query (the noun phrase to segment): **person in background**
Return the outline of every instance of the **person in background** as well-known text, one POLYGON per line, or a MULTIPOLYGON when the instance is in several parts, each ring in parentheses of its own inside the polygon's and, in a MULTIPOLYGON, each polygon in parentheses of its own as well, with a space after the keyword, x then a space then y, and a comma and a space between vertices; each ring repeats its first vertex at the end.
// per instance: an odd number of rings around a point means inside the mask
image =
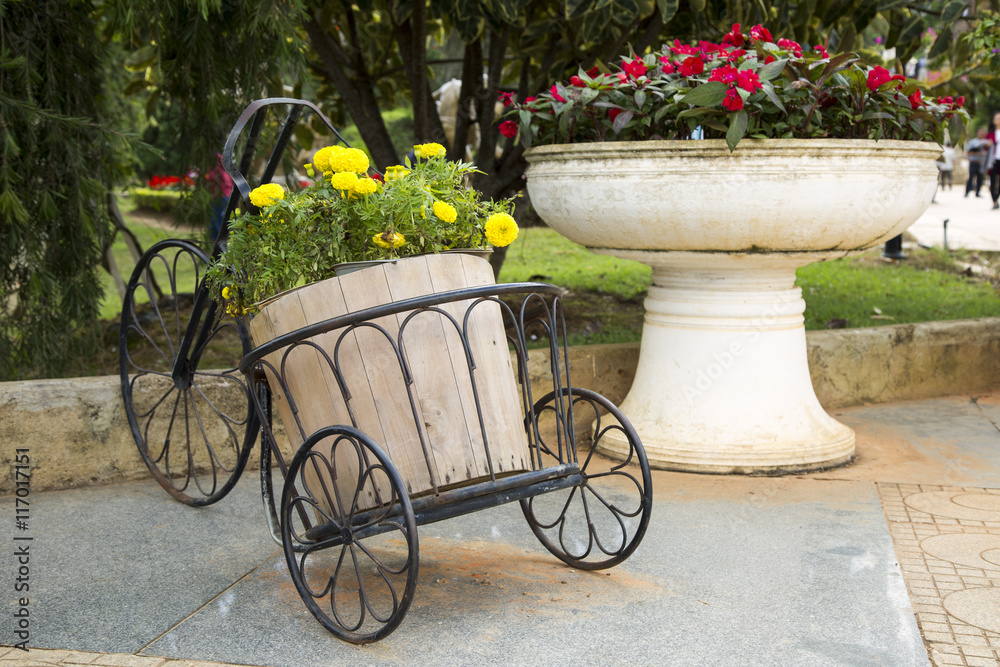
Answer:
POLYGON ((990 146, 986 138, 987 130, 984 126, 977 130, 976 136, 972 138, 966 143, 965 150, 969 165, 969 172, 964 196, 968 197, 970 192, 975 191, 975 197, 981 197, 980 191, 983 181, 983 175, 986 170, 986 162, 990 146))
POLYGON ((990 190, 993 204, 992 209, 1000 209, 1000 176, 1000 161, 997 154, 998 148, 1000 145, 1000 111, 994 113, 992 120, 988 128, 986 138, 989 144, 987 163, 990 179, 990 190))
POLYGON ((953 189, 953 174, 955 158, 955 151, 946 137, 942 156, 936 163, 940 173, 940 186, 943 191, 947 185, 948 190, 953 189))

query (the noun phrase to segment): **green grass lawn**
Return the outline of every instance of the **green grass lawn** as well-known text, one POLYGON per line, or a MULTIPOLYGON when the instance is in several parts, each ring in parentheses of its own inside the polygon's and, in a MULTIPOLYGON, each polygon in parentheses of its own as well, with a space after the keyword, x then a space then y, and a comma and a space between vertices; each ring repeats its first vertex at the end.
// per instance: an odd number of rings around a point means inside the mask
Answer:
POLYGON ((609 255, 600 255, 570 241, 553 230, 546 228, 533 227, 520 230, 518 238, 509 248, 500 276, 500 282, 546 282, 577 291, 591 291, 615 295, 625 299, 633 299, 645 293, 651 280, 651 267, 640 263, 616 258, 609 255))

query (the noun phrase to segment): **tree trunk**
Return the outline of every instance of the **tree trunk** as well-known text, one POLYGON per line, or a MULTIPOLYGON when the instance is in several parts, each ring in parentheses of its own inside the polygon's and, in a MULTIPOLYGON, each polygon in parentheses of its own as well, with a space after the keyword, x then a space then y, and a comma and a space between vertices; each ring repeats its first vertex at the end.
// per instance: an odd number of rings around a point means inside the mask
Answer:
POLYGON ((454 140, 448 151, 447 156, 448 160, 465 160, 465 152, 468 131, 473 121, 470 105, 477 91, 481 88, 482 56, 482 47, 480 39, 466 46, 463 60, 462 83, 456 115, 454 140))
POLYGON ((368 148, 374 163, 381 170, 390 165, 399 164, 400 161, 381 115, 370 75, 363 66, 359 69, 350 63, 334 39, 322 29, 316 20, 314 14, 310 13, 310 18, 303 23, 310 41, 322 64, 323 71, 340 94, 347 110, 358 129, 368 148), (344 69, 345 65, 357 72, 356 83, 344 69))
POLYGON ((413 103, 415 143, 435 142, 442 144, 447 143, 445 133, 433 99, 427 72, 426 43, 426 8, 424 2, 414 2, 411 17, 406 21, 393 27, 411 91, 413 103))

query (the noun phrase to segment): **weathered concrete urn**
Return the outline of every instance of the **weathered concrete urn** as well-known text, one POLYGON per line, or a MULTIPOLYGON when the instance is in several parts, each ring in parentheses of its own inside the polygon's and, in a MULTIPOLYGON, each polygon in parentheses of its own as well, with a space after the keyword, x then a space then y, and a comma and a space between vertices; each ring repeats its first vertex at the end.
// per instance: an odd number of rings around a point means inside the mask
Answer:
MULTIPOLYGON (((854 458, 854 432, 827 415, 817 400, 809 377, 801 291, 794 283, 797 267, 866 250, 902 232, 926 210, 936 189, 938 144, 923 142, 845 140, 745 140, 731 154, 723 140, 626 142, 543 146, 528 150, 527 190, 542 219, 558 232, 595 251, 645 263, 653 268, 635 382, 621 407, 641 436, 651 463, 659 468, 717 473, 805 471, 844 464, 854 458)), ((614 455, 616 442, 606 444, 614 455)))

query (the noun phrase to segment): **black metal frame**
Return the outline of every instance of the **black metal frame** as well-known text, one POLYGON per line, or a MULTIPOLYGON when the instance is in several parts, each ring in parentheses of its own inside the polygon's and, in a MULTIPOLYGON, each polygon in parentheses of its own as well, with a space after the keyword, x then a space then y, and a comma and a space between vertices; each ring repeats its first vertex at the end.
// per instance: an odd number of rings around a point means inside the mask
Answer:
MULTIPOLYGON (((152 455, 132 399, 135 380, 128 363, 128 337, 144 333, 135 313, 134 291, 151 279, 145 269, 167 249, 191 252, 203 263, 218 257, 225 247, 230 216, 240 205, 253 212, 248 175, 268 108, 275 105, 291 106, 258 183, 270 182, 304 108, 313 112, 342 140, 317 107, 303 100, 277 97, 252 103, 238 120, 226 142, 222 161, 235 182, 222 229, 210 257, 177 241, 154 245, 131 278, 122 320, 122 388, 130 424, 144 459, 159 482, 180 501, 199 506, 220 500, 233 486, 244 468, 259 429, 261 437, 260 480, 265 511, 272 536, 282 545, 294 582, 308 608, 325 627, 342 639, 357 643, 376 641, 393 631, 403 619, 415 589, 418 560, 417 526, 519 500, 528 524, 548 550, 571 566, 594 570, 619 564, 635 550, 647 528, 653 499, 650 470, 638 435, 614 404, 593 392, 572 387, 569 376, 568 353, 559 289, 547 284, 519 283, 467 288, 381 305, 309 325, 248 351, 246 322, 234 323, 245 346, 239 369, 250 412, 237 426, 246 427, 237 462, 221 485, 211 444, 203 427, 200 434, 210 454, 212 487, 199 498, 183 493, 194 471, 189 414, 184 413, 189 465, 185 487, 177 490, 170 470, 160 470, 160 459, 152 455), (393 464, 380 445, 358 429, 347 384, 339 365, 340 341, 362 327, 379 332, 392 347, 415 420, 417 415, 403 334, 411 320, 434 313, 458 334, 463 346, 489 469, 488 478, 460 488, 442 488, 434 476, 422 428, 417 424, 433 486, 425 495, 410 499, 393 464), (499 476, 493 468, 479 394, 476 364, 468 336, 469 317, 475 308, 500 308, 507 331, 507 341, 515 356, 532 470, 499 476), (285 461, 272 428, 272 380, 281 383, 282 395, 294 401, 287 382, 284 362, 275 367, 266 357, 279 352, 283 360, 298 347, 312 346, 333 372, 353 423, 333 424, 307 434, 298 419, 284 428, 297 428, 302 444, 290 462, 285 461), (305 469, 337 471, 316 445, 331 441, 359 458, 355 498, 346 500, 322 484, 308 483, 305 469), (536 402, 528 378, 528 329, 547 340, 553 390, 536 402), (383 533, 402 534, 407 551, 401 565, 391 567, 377 557, 368 543, 383 533), (339 552, 334 573, 319 592, 308 582, 307 559, 330 550, 339 552), (595 454, 601 439, 613 431, 629 445, 625 461, 611 461, 595 454), (356 583, 357 620, 345 620, 337 586, 356 583), (368 559, 387 606, 378 610, 374 593, 363 585, 360 560, 368 559), (377 479, 376 493, 388 493, 378 506, 357 510, 358 493, 377 479), (333 354, 313 342, 314 337, 341 329, 333 354), (386 316, 398 316, 400 327, 395 337, 375 321, 386 316), (236 144, 249 123, 249 131, 238 168, 232 159, 236 144), (442 306, 460 302, 468 304, 461 322, 442 306), (559 496, 548 518, 537 500, 549 495, 559 496), (284 480, 279 499, 273 477, 276 468, 284 480), (616 491, 599 487, 604 477, 617 481, 616 491), (589 443, 576 442, 581 426, 589 432, 589 443), (574 516, 582 532, 570 541, 574 516), (328 596, 329 611, 317 602, 328 596), (543 427, 540 420, 552 416, 551 423, 543 427)), ((173 355, 168 379, 179 392, 191 390, 203 350, 219 329, 222 311, 201 280, 194 295, 193 313, 176 347, 161 356, 173 355)), ((161 458, 165 456, 178 414, 175 406, 161 458)))

